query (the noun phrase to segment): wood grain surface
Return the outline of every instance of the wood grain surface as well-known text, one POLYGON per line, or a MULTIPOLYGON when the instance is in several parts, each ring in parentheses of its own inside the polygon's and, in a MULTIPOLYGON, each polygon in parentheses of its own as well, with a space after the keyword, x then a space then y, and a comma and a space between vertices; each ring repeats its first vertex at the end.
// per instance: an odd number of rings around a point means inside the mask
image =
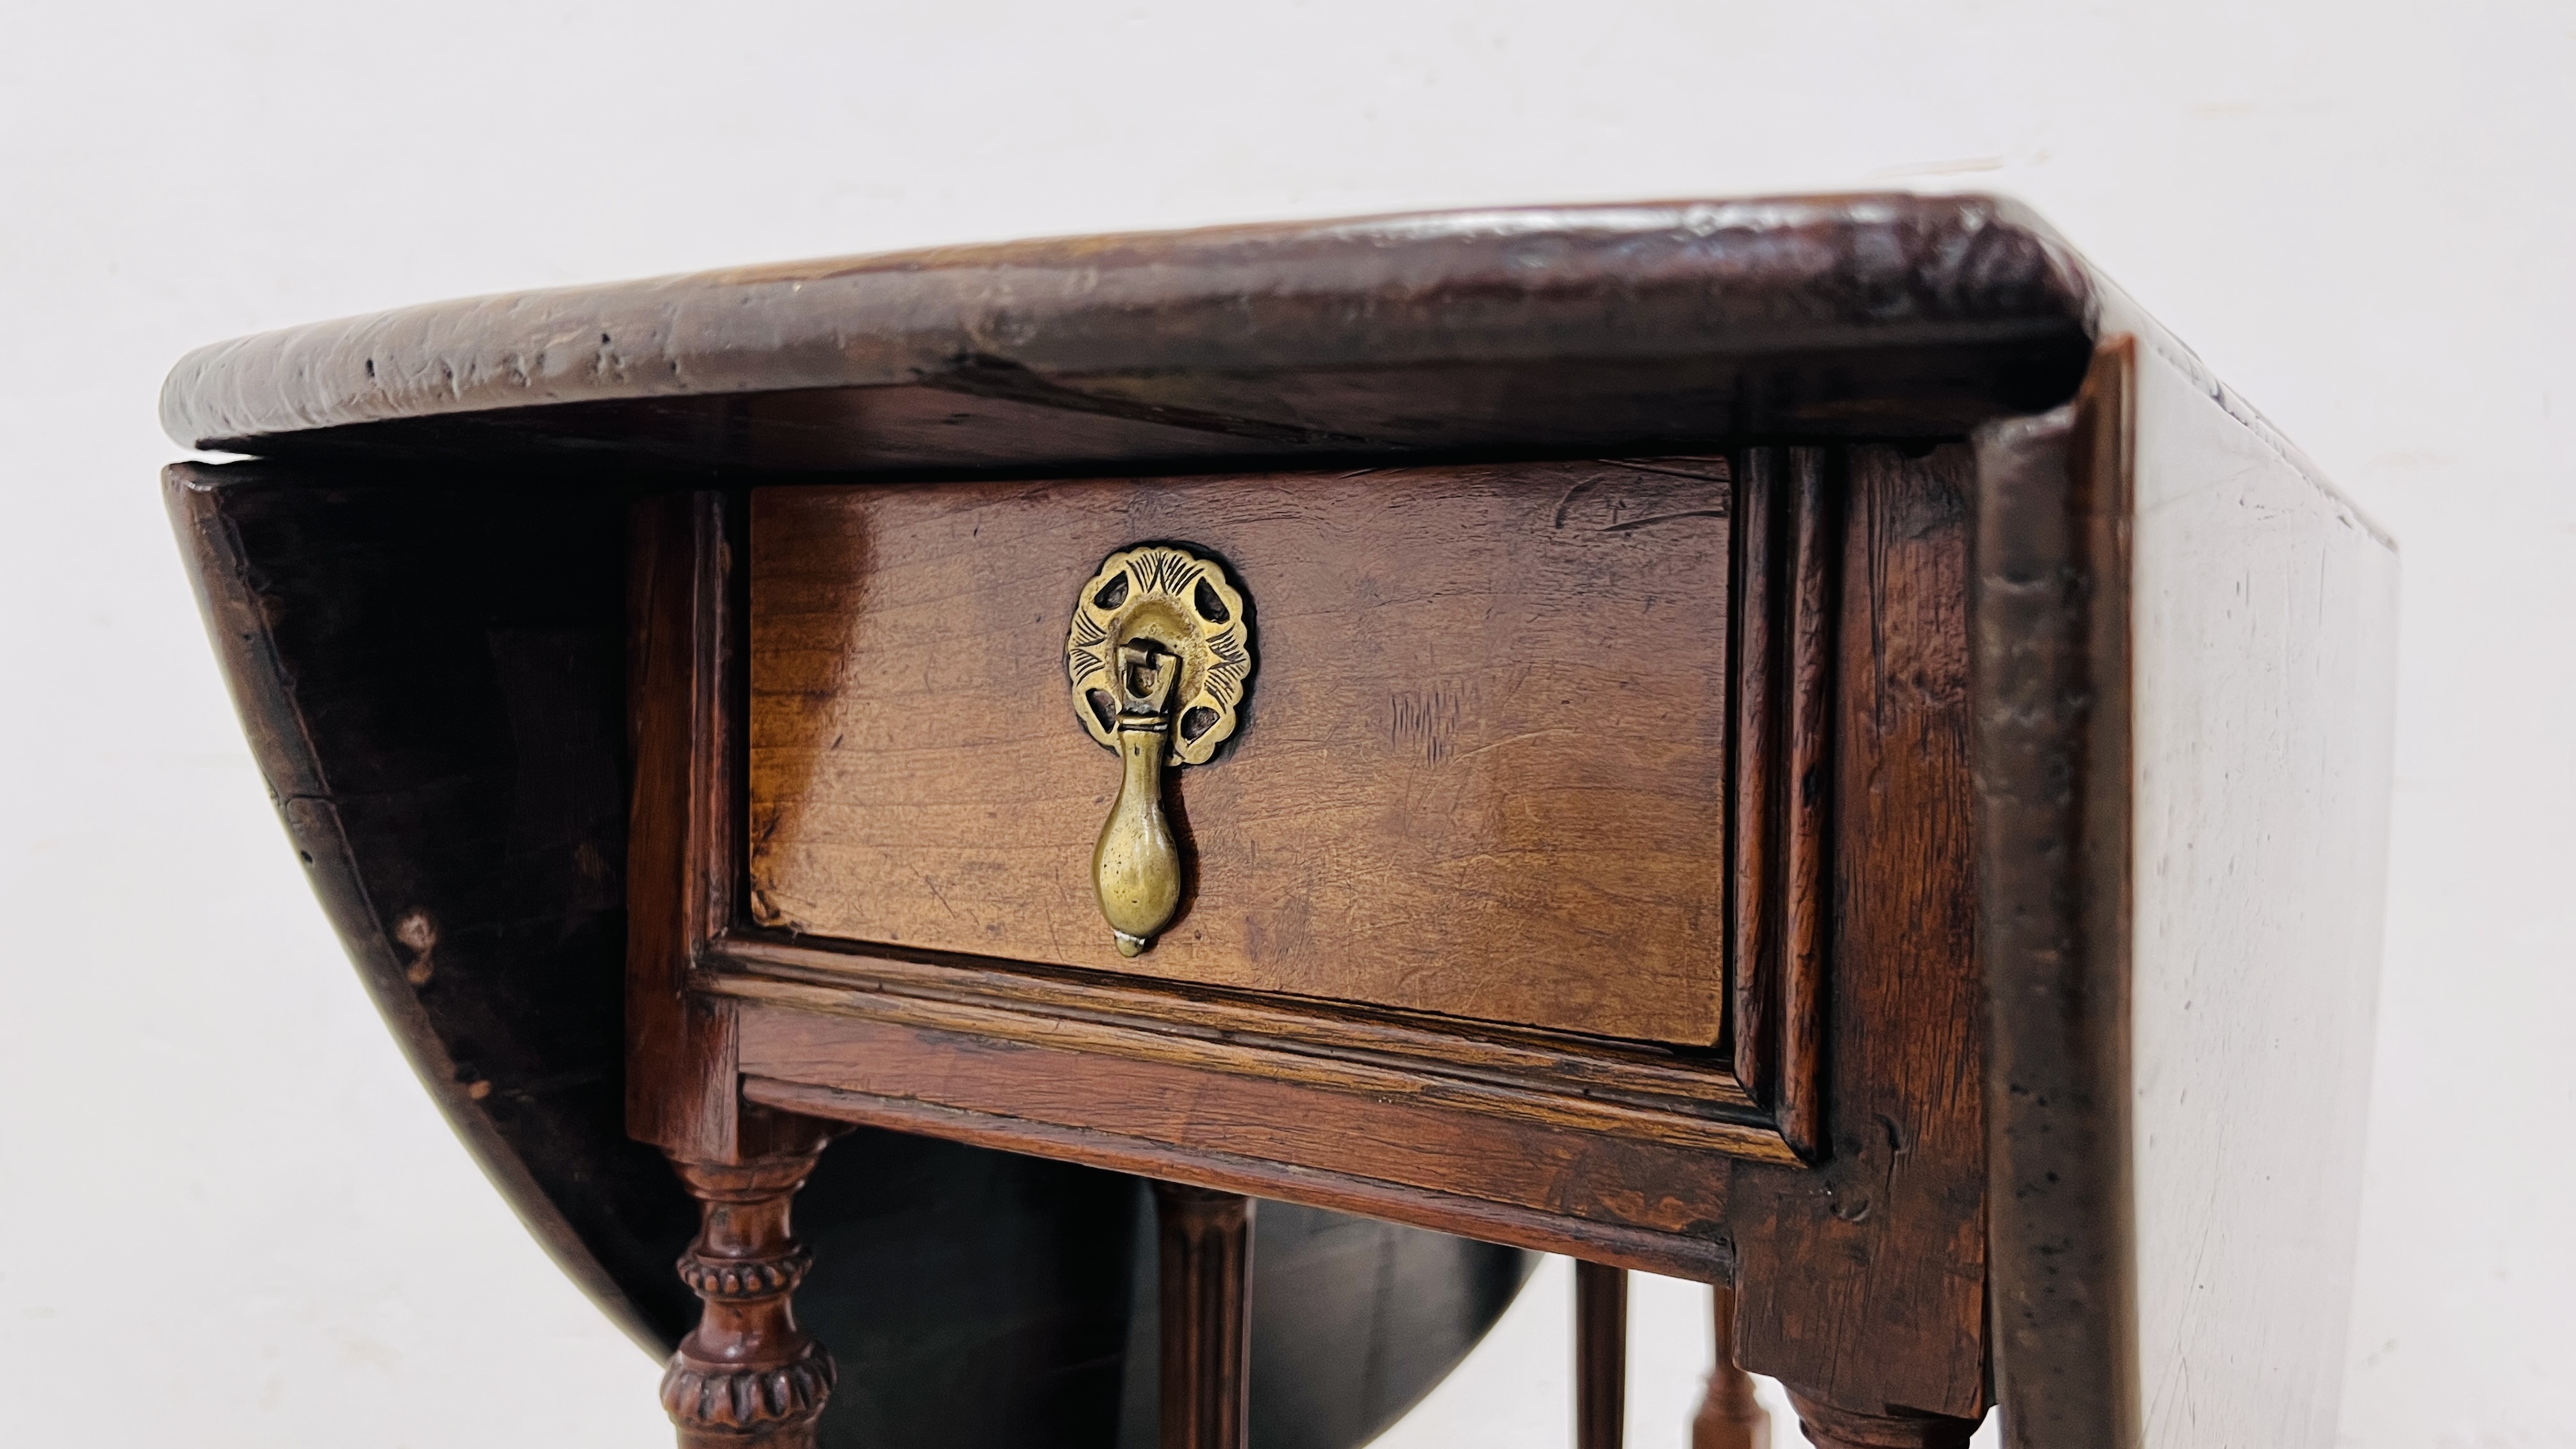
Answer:
MULTIPOLYGON (((1169 1146, 1120 1133, 748 1075, 742 1085, 746 1101, 901 1133, 1190 1183, 1395 1223, 1529 1251, 1564 1253, 1702 1283, 1722 1281, 1735 1269, 1735 1255, 1724 1240, 1583 1222, 1550 1210, 1297 1169, 1261 1160, 1169 1146)), ((1868 1336, 1864 1324, 1851 1337, 1868 1336)))
MULTIPOLYGON (((1360 1181, 1412 1190, 1408 1201, 1381 1203, 1370 1215, 1560 1252, 1592 1231, 1662 1237, 1663 1256, 1638 1265, 1680 1276, 1704 1276, 1708 1270, 1673 1265, 1718 1256, 1728 1185, 1741 1160, 1725 1154, 1607 1136, 1581 1127, 1508 1120, 1456 1108, 1433 1094, 1367 1096, 1334 1085, 1246 1078, 1210 1065, 1102 1059, 1081 1047, 998 1042, 963 1031, 900 1027, 804 1009, 745 1003, 741 1068, 748 1078, 816 1087, 888 1103, 930 1104, 995 1120, 991 1128, 1031 1134, 1014 1139, 872 1115, 861 1102, 803 1098, 747 1086, 751 1099, 843 1120, 892 1125, 1029 1150, 1045 1142, 1044 1124, 1178 1151, 1174 1166, 1045 1148, 1050 1155, 1326 1207, 1349 1206, 1333 1189, 1360 1181), (1572 1234, 1536 1241, 1503 1225, 1448 1215, 1455 1198, 1520 1207, 1556 1220, 1572 1234), (1253 1180, 1196 1174, 1178 1163, 1276 1164, 1277 1173, 1253 1180)), ((1595 1260, 1622 1261, 1615 1253, 1585 1249, 1595 1260)))
POLYGON ((1987 1070, 1991 1283, 2007 1441, 2016 1449, 2085 1442, 2143 1444, 2137 1377, 2129 1001, 2133 822, 2129 634, 2129 449, 2120 420, 2133 403, 2132 349, 2120 344, 2099 356, 2082 403, 1989 429, 1978 440, 1981 486, 1973 596, 1980 695, 1976 737, 1983 965, 1991 1044, 1987 1070))
MULTIPOLYGON (((703 1311, 672 1265, 700 1227, 700 1211, 662 1154, 627 1137, 621 1101, 627 778, 624 672, 628 492, 499 486, 490 471, 426 476, 252 463, 172 468, 166 500, 257 764, 279 804, 281 859, 302 864, 388 1034, 369 1049, 402 1052, 502 1198, 568 1277, 659 1361, 703 1311)), ((795 1202, 795 1230, 820 1259, 795 1298, 797 1320, 823 1343, 853 1348, 819 1427, 823 1445, 935 1444, 947 1449, 1115 1449, 1121 1420, 1152 1422, 1151 1295, 1133 1295, 1130 1254, 1144 1195, 1130 1179, 1060 1162, 863 1130, 836 1142, 795 1202), (1121 1372, 1132 1335, 1144 1366, 1121 1372)), ((1277 1210, 1264 1224, 1259 1361, 1276 1366, 1256 1410, 1285 1420, 1268 1449, 1353 1449, 1431 1387, 1499 1315, 1521 1277, 1517 1252, 1304 1210, 1277 1210)))
POLYGON ((939 248, 446 302, 263 334, 199 349, 174 367, 161 395, 163 428, 181 444, 260 454, 548 455, 565 468, 599 463, 909 471, 1009 467, 1068 471, 1121 462, 1537 448, 1654 452, 1749 433, 1915 436, 1956 433, 2001 413, 2043 409, 2072 394, 2089 351, 2092 281, 2071 249, 2024 209, 1992 197, 1880 194, 1487 209, 939 248))
POLYGON ((1627 1269, 1579 1259, 1576 1266, 1575 1378, 1577 1387, 1575 1449, 1624 1449, 1629 1299, 1627 1269))
POLYGON ((1830 798, 1825 786, 1835 725, 1829 714, 1833 672, 1835 515, 1827 477, 1832 455, 1821 447, 1754 447, 1740 454, 1735 520, 1735 607, 1730 932, 1735 1013, 1730 1040, 1739 1081, 1773 1108, 1784 1137, 1801 1156, 1813 1156, 1818 1147, 1823 1041, 1822 998, 1828 951, 1830 798))
MULTIPOLYGON (((1035 1024, 995 1033, 1007 1037, 1069 1022, 1157 1040, 1168 1050, 1193 1042, 1244 1057, 1266 1053, 1404 1069, 1424 1077, 1526 1091, 1606 1110, 1647 1109, 1747 1129, 1747 1141, 1768 1144, 1759 1154, 1794 1161, 1767 1112, 1740 1089, 1718 1053, 1456 1021, 1452 1018, 1276 999, 1065 971, 1039 972, 1000 962, 936 954, 911 959, 881 950, 780 942, 736 932, 708 945, 700 990, 747 999, 784 999, 809 992, 837 1012, 909 1024, 930 1024, 943 1006, 1021 1015, 1035 1024)), ((1119 1055, 1158 1055, 1145 1041, 1110 1048, 1102 1034, 1094 1039, 1119 1055)))
MULTIPOLYGON (((1986 1405, 1984 1203, 1969 815, 1966 529, 1972 460, 1964 446, 1749 448, 1723 474, 1775 478, 1781 491, 1760 556, 1771 575, 1771 768, 1757 772, 1772 823, 1703 857, 1716 881, 1739 879, 1735 853, 1765 851, 1771 970, 1754 979, 1773 1058, 1771 1111, 1809 1102, 1818 1131, 1804 1163, 1721 1072, 1725 1045, 1661 1045, 1220 983, 1173 981, 908 942, 858 944, 785 930, 755 868, 738 928, 701 943, 690 989, 735 1005, 742 1098, 767 1109, 899 1129, 1416 1224, 1648 1271, 1737 1282, 1741 1362, 1848 1416, 1972 1420, 1986 1405), (1808 973, 1805 1010, 1781 1010, 1787 975, 1808 973), (1807 926, 1788 931, 1799 879, 1807 926)), ((987 502, 949 551, 981 548, 1013 499, 1065 516, 1067 495, 1109 497, 1123 526, 1086 554, 1144 537, 1190 542, 1169 499, 1203 487, 1282 499, 1258 524, 1375 517, 1362 497, 1333 512, 1287 493, 1356 484, 1489 508, 1499 478, 1552 479, 1550 525, 1605 490, 1580 486, 1610 465, 1560 462, 1285 477, 778 490, 756 498, 737 554, 752 560, 755 617, 778 498, 837 501, 841 550, 908 538, 882 525, 887 498, 936 519, 938 495, 987 502)), ((1276 716, 1277 611, 1264 612, 1257 555, 1220 549, 1247 587, 1265 659, 1236 748, 1183 782, 1244 770, 1276 716)), ((864 556, 860 602, 970 641, 978 631, 939 620, 980 606, 971 590, 888 593, 918 548, 864 556)), ((899 739, 943 751, 987 724, 914 687, 899 739)), ((828 623, 810 654, 840 659, 856 610, 827 591, 806 611, 828 623)), ((1053 627, 1045 631, 1048 710, 1106 772, 1058 690, 1053 627)), ((770 832, 756 776, 780 764, 747 751, 751 862, 770 832)), ((881 651, 925 679, 986 655, 881 651)), ((754 696, 748 709, 828 705, 840 681, 806 695, 754 696)), ((771 801, 808 799, 806 780, 778 774, 771 801)), ((1455 911, 1423 928, 1433 939, 1476 918, 1455 911)), ((1341 901, 1382 888, 1368 879, 1320 899, 1341 901)), ((1682 483, 1717 484, 1718 468, 1700 463, 1682 483)), ((1460 629, 1451 636, 1493 652, 1494 638, 1460 629)), ((1084 557, 1049 592, 1089 577, 1084 557)), ((1072 859, 1098 817, 1082 811, 1072 859)), ((1001 543, 1045 532, 1023 521, 1001 543)), ((1724 692, 1730 659, 1709 661, 1724 692)))
POLYGON ((731 872, 715 866, 729 852, 732 817, 708 782, 737 726, 724 706, 726 589, 722 494, 690 492, 653 495, 630 509, 628 607, 629 742, 633 772, 627 871, 629 925, 624 1027, 627 1130, 635 1139, 696 1160, 723 1162, 739 1154, 737 1113, 730 1085, 734 1018, 728 1003, 691 1000, 685 982, 694 948, 730 910, 731 872))
POLYGON ((799 1327, 790 1299, 812 1269, 813 1258, 790 1232, 791 1206, 834 1129, 815 1122, 796 1151, 740 1163, 714 1164, 675 1160, 674 1167, 703 1210, 702 1231, 678 1263, 678 1275, 703 1302, 700 1320, 667 1361, 659 1395, 675 1427, 679 1449, 817 1449, 819 1425, 838 1375, 831 1352, 799 1327))
POLYGON ((620 1090, 626 792, 621 674, 626 499, 567 487, 498 493, 488 483, 358 468, 175 464, 164 476, 165 503, 246 738, 294 853, 389 1033, 460 1140, 531 1234, 606 1314, 658 1358, 695 1321, 696 1303, 669 1273, 698 1216, 660 1155, 627 1139, 620 1090))
POLYGON ((751 516, 750 908, 755 923, 809 935, 971 953, 1646 1040, 1714 1044, 1723 1018, 1729 473, 1723 459, 1524 463, 1307 475, 757 490, 751 516), (1257 663, 1242 732, 1215 763, 1178 772, 1170 800, 1194 877, 1179 919, 1143 958, 1119 958, 1092 895, 1088 859, 1119 772, 1075 721, 1060 658, 1074 593, 1109 551, 1162 538, 1225 558, 1251 602, 1257 663))
POLYGON ((1162 1449, 1245 1449, 1249 1442, 1253 1227, 1256 1204, 1247 1196, 1172 1182, 1156 1182, 1153 1187, 1159 1246, 1160 1338, 1158 1441, 1162 1449))
MULTIPOLYGON (((773 980, 727 972, 706 982, 720 998, 794 1008, 891 1026, 967 1034, 987 1043, 1078 1049, 1098 1059, 1176 1065, 1341 1092, 1381 1102, 1420 1101, 1505 1122, 1528 1123, 1767 1161, 1795 1161, 1790 1148, 1767 1123, 1747 1122, 1740 1114, 1696 1112, 1673 1100, 1628 1104, 1524 1069, 1493 1073, 1460 1072, 1457 1063, 1382 1053, 1336 1051, 1309 1041, 1244 1039, 1099 1019, 1061 1018, 969 998, 934 998, 849 990, 845 985, 773 980)), ((1598 1078, 1597 1064, 1576 1060, 1577 1076, 1598 1078)))
MULTIPOLYGON (((675 1188, 643 1148, 611 1152, 624 1021, 628 1127, 715 1175, 749 1170, 828 1118, 1373 1215, 1733 1286, 1739 1360, 1783 1380, 1820 1446, 1959 1446, 1999 1388, 2011 1443, 2322 1443, 2330 1434, 2353 1210, 2385 807, 2392 557, 2292 448, 2026 214, 1989 198, 1852 196, 1458 213, 958 248, 443 304, 220 344, 183 360, 163 392, 171 436, 273 461, 171 473, 171 502, 226 670, 290 833, 388 1021, 470 1146, 561 1261, 645 1340, 671 1335, 675 1188), (1260 662, 1240 735, 1170 795, 1193 869, 1177 928, 1134 964, 1113 956, 1086 867, 1118 773, 1074 721, 1059 659, 1072 589, 1113 548, 1184 541, 1224 557, 1249 595, 1260 662), (619 757, 616 640, 625 634, 633 728, 619 757), (632 950, 623 1017, 612 978, 621 904, 632 950)), ((727 1258, 787 1264, 778 1218, 727 1258)))
POLYGON ((1830 823, 1826 968, 1818 998, 1824 1071, 1817 1170, 1738 1210, 1739 1245, 1761 1239, 1764 1268, 1739 1278, 1742 1364, 1844 1408, 1973 1417, 1984 1408, 1985 1285, 1982 1066, 1969 747, 1971 724, 1966 578, 1973 457, 1955 444, 1911 457, 1896 448, 1850 448, 1826 459, 1835 568, 1834 675, 1827 714, 1837 725, 1823 774, 1830 823), (1902 1351, 1852 1353, 1849 1337, 1863 1320, 1872 1339, 1902 1351))
POLYGON ((1746 1092, 1765 1102, 1776 1101, 1778 1013, 1771 1008, 1780 990, 1774 900, 1778 805, 1773 798, 1779 769, 1779 674, 1776 620, 1779 606, 1777 529, 1780 449, 1747 448, 1737 464, 1731 528, 1735 557, 1731 659, 1734 701, 1730 723, 1730 973, 1733 1011, 1729 1042, 1735 1075, 1746 1092))

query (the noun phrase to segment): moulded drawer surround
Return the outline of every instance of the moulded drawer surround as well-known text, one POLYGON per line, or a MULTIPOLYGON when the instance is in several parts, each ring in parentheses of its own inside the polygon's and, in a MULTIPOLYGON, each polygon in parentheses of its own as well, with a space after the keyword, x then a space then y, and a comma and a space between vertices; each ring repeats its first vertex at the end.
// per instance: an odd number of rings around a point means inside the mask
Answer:
POLYGON ((751 500, 749 862, 753 921, 811 936, 999 957, 1634 1039, 1711 1046, 1724 1023, 1730 483, 1724 459, 1532 463, 1297 475, 760 489, 751 500), (1214 763, 1175 772, 1169 790, 1192 876, 1180 919, 1144 956, 1120 957, 1093 898, 1088 862, 1120 770, 1077 720, 1062 664, 1066 619, 1078 591, 1110 552, 1152 539, 1181 542, 1224 559, 1250 600, 1260 655, 1240 731, 1214 763))

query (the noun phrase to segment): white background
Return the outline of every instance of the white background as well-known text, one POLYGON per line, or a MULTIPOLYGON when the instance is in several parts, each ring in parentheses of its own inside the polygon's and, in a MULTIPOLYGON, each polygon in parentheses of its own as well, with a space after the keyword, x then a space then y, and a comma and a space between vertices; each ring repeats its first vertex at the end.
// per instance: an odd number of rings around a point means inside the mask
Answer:
MULTIPOLYGON (((1916 0, 1909 4, 1575 3, 1047 4, 8 3, 0 22, 0 882, 0 1362, 9 1365, 0 1436, 24 1445, 649 1445, 664 1442, 648 1364, 541 1258, 412 1085, 306 893, 225 704, 155 497, 157 383, 185 348, 239 333, 452 295, 935 242, 1450 205, 1906 186, 1996 188, 2028 199, 2255 402, 2403 540, 2405 613, 2388 966, 2344 1439, 2374 1449, 2576 1445, 2570 950, 2576 880, 2576 607, 2576 6, 1916 0)), ((1403 1435, 1406 1446, 1567 1443, 1564 1291, 1548 1285, 1403 1435)), ((1702 1336, 1696 1291, 1641 1284, 1633 1444, 1676 1447, 1702 1336)))

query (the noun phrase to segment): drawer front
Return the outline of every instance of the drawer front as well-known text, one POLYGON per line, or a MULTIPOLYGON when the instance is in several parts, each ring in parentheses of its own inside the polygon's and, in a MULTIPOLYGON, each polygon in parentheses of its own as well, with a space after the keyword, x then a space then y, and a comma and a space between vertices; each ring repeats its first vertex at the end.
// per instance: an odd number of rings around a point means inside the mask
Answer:
POLYGON ((979 955, 1653 1041, 1713 1044, 1723 1021, 1730 483, 1721 460, 1529 463, 1246 477, 763 488, 750 504, 748 867, 754 921, 809 936, 979 955), (1170 772, 1165 798, 1186 867, 1178 917, 1143 955, 1120 956, 1093 892, 1091 855, 1122 773, 1076 716, 1064 659, 1076 595, 1112 552, 1167 541, 1222 561, 1247 600, 1257 662, 1235 734, 1212 763, 1170 772))

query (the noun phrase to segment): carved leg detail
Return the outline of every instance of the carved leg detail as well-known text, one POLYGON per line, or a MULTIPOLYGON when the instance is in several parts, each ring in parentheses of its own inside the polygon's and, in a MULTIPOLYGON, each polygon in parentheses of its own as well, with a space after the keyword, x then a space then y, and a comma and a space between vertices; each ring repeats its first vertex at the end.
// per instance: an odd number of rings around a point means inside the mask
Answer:
POLYGON ((1691 1449, 1771 1449, 1768 1415, 1757 1400, 1752 1378, 1737 1366, 1734 1342, 1735 1292, 1723 1284, 1712 1289, 1714 1340, 1713 1361, 1692 1426, 1691 1449))
POLYGON ((1576 1337, 1577 1380, 1576 1449, 1620 1449, 1624 1435, 1628 1278, 1624 1269, 1579 1260, 1576 1264, 1577 1314, 1576 1337))
POLYGON ((734 1165, 676 1162, 680 1177, 703 1206, 702 1233, 678 1263, 681 1279, 702 1299, 702 1318, 671 1359, 661 1385, 661 1401, 675 1423, 681 1449, 811 1449, 817 1420, 833 1386, 836 1369, 828 1353, 795 1325, 790 1297, 810 1268, 811 1258, 790 1236, 790 1203, 814 1165, 816 1154, 806 1152, 734 1165))
POLYGON ((1161 1377, 1160 1398, 1160 1449, 1243 1449, 1248 1442, 1249 1282, 1253 1202, 1245 1196, 1157 1181, 1154 1185, 1159 1233, 1161 1377))
POLYGON ((1895 1416, 1852 1413, 1813 1401, 1793 1390, 1790 1394, 1807 1436, 1818 1449, 1965 1449, 1977 1426, 1976 1421, 1935 1416, 1895 1416))

